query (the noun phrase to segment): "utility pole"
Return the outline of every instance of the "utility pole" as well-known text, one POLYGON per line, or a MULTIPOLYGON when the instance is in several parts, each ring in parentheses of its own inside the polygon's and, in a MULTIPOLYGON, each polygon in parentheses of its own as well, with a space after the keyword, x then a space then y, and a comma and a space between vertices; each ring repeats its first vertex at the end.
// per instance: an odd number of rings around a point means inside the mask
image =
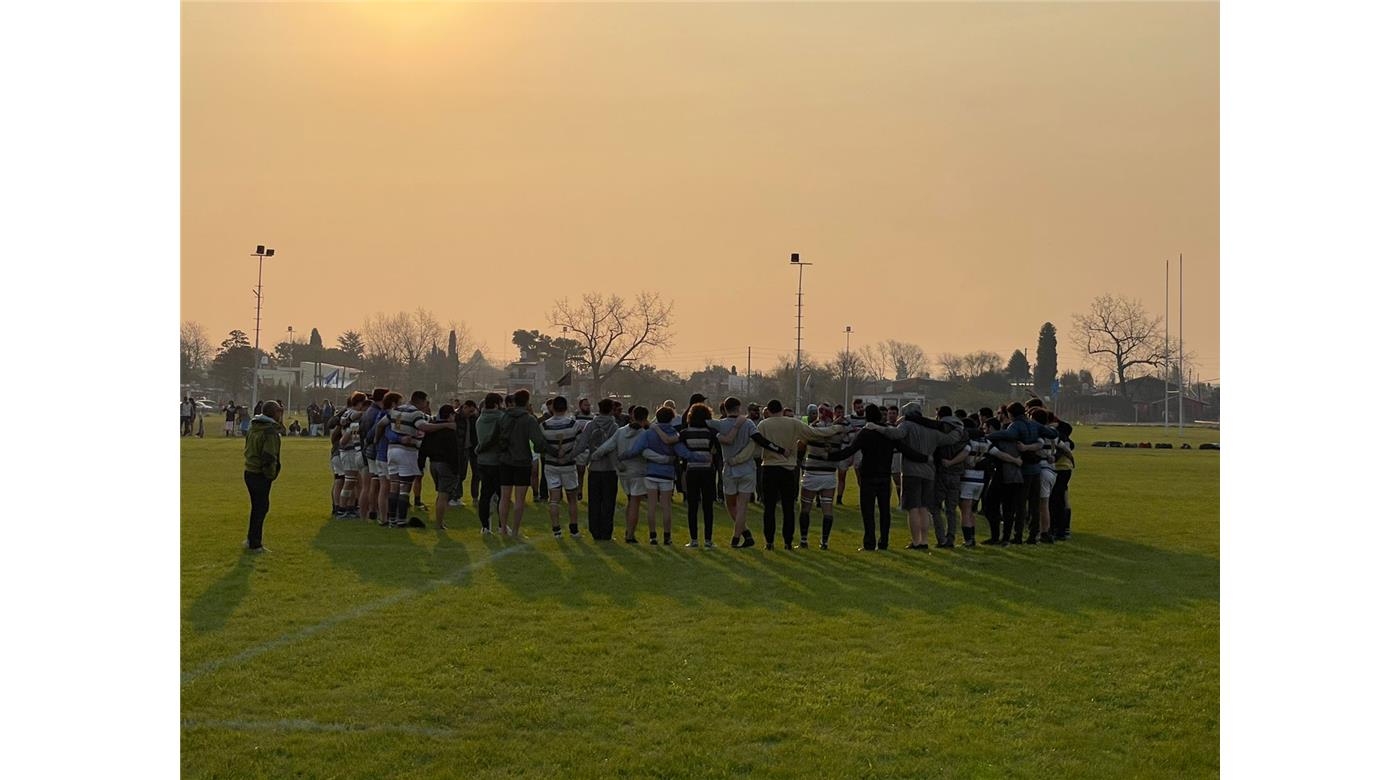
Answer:
POLYGON ((850 339, 852 332, 852 326, 845 326, 846 344, 846 350, 843 359, 843 367, 845 371, 845 385, 843 409, 849 414, 850 409, 850 393, 849 386, 851 362, 850 357, 850 339))
POLYGON ((1178 413, 1179 435, 1184 435, 1184 392, 1185 388, 1184 361, 1184 273, 1182 267, 1183 255, 1179 252, 1178 267, 1179 274, 1178 291, 1179 314, 1178 321, 1178 342, 1177 346, 1178 364, 1178 413))
MULTIPOLYGON (((293 382, 289 374, 288 381, 288 389, 287 404, 286 408, 289 413, 291 411, 293 382)), ((292 347, 294 336, 293 326, 287 326, 289 351, 292 347)), ((310 422, 308 418, 308 427, 310 422)))
POLYGON ((1169 284, 1170 274, 1169 276, 1170 263, 1168 258, 1165 265, 1164 310, 1165 314, 1164 337, 1164 369, 1163 373, 1164 389, 1164 433, 1169 430, 1169 385, 1171 360, 1170 335, 1169 284))
POLYGON ((793 411, 796 416, 800 416, 802 412, 801 407, 801 348, 803 295, 802 291, 803 271, 805 267, 813 263, 801 261, 799 253, 793 252, 790 257, 790 263, 799 268, 799 278, 797 292, 797 313, 795 371, 795 397, 793 411))
POLYGON ((746 382, 745 383, 745 396, 751 398, 752 394, 751 385, 752 363, 752 348, 750 345, 747 349, 746 382))
POLYGON ((275 250, 258 244, 254 253, 249 254, 259 258, 258 282, 255 291, 256 308, 255 321, 255 339, 253 353, 252 387, 251 389, 252 403, 249 409, 249 414, 255 414, 258 401, 258 372, 260 364, 260 330, 261 308, 263 300, 262 287, 262 274, 263 260, 271 257, 275 254, 275 250))

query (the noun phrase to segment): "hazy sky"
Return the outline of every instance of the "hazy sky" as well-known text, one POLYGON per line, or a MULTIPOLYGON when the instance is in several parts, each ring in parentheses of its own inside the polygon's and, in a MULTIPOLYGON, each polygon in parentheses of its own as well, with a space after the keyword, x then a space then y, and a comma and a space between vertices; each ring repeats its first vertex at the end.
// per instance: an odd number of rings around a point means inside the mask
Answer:
POLYGON ((427 307, 444 320, 464 319, 494 358, 513 328, 545 328, 553 298, 593 291, 659 290, 675 300, 674 347, 653 362, 678 369, 743 362, 750 344, 756 369, 793 350, 794 250, 816 264, 805 273, 804 352, 829 360, 853 326, 853 347, 891 337, 918 342, 930 353, 1033 348, 1042 321, 1059 326, 1061 368, 1082 364, 1070 345, 1071 316, 1105 291, 1139 298, 1155 313, 1162 312, 1164 260, 1186 254, 1186 340, 1204 378, 1219 378, 1218 6, 1206 3, 1046 3, 587 5, 404 3, 328 4, 186 3, 182 12, 182 310, 219 340, 230 328, 253 329, 254 244, 278 249, 265 270, 264 330, 275 343, 291 324, 303 339, 315 325, 328 342, 372 313, 427 307))

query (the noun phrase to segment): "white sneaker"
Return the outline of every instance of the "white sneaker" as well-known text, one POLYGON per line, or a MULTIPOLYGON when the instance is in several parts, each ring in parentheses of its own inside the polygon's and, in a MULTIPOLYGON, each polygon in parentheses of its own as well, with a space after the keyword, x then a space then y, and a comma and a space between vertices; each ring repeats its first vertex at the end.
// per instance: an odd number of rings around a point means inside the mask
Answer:
POLYGON ((450 499, 447 505, 450 507, 460 507, 464 505, 459 500, 455 499, 450 499))
POLYGON ((692 540, 685 545, 683 545, 687 548, 699 548, 700 544, 694 540, 692 540))
POLYGON ((491 529, 487 527, 481 527, 481 534, 485 536, 494 535, 491 529))
POLYGON ((707 548, 715 548, 716 544, 711 540, 707 540, 704 545, 707 548))

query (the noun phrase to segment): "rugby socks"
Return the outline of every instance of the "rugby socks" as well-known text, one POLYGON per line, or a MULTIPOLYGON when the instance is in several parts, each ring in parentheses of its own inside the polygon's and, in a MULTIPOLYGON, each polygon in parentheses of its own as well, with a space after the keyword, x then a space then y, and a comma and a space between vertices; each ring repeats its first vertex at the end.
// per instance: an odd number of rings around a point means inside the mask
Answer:
POLYGON ((961 529, 964 542, 969 543, 975 541, 975 527, 963 526, 961 529))
POLYGON ((575 537, 579 536, 579 527, 577 523, 569 523, 568 527, 571 535, 575 537))
POLYGON ((823 515, 821 543, 824 546, 828 544, 830 534, 834 524, 834 517, 830 514, 823 515))
POLYGON ((810 511, 804 508, 800 513, 799 517, 800 543, 805 547, 807 543, 810 527, 810 511))

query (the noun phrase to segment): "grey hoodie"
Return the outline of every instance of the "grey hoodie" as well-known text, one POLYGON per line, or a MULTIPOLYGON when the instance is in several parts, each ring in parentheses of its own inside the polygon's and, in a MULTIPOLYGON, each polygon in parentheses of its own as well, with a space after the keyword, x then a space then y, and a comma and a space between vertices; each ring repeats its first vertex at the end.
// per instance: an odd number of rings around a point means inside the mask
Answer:
POLYGON ((593 453, 592 457, 595 464, 602 459, 610 457, 614 459, 620 478, 641 478, 646 476, 647 461, 642 457, 626 458, 619 457, 620 454, 631 452, 634 448, 637 438, 647 433, 647 428, 637 428, 629 424, 621 427, 603 444, 593 453))
POLYGON ((904 439, 906 445, 929 458, 929 462, 919 463, 909 458, 901 458, 901 473, 907 476, 932 480, 936 475, 936 449, 957 443, 963 438, 961 430, 946 432, 935 423, 921 415, 919 405, 910 403, 903 408, 905 415, 896 427, 879 427, 880 432, 894 439, 904 439))
MULTIPOLYGON (((618 430, 616 419, 610 415, 601 415, 587 422, 575 447, 579 450, 581 462, 588 463, 592 453, 601 448, 618 430)), ((612 472, 618 470, 618 462, 615 451, 589 464, 592 469, 599 472, 612 472)))

